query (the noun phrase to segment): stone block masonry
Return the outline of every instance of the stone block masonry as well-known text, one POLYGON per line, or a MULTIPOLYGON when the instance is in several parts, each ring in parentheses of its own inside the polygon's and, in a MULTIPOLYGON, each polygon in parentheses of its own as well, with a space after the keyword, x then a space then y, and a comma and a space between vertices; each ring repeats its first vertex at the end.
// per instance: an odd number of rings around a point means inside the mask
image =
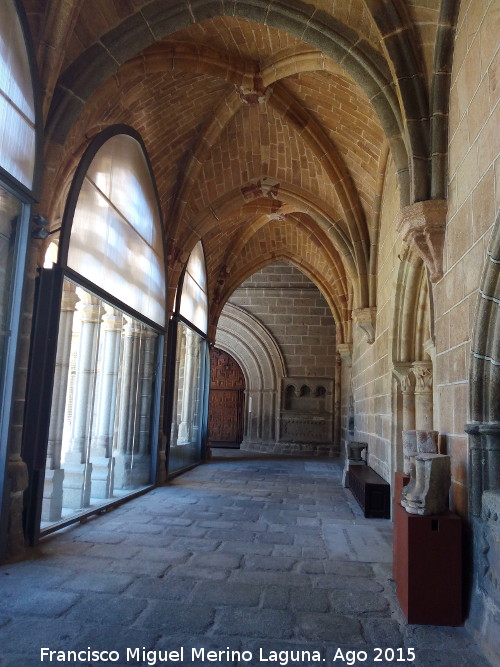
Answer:
POLYGON ((290 264, 283 262, 276 262, 253 275, 235 291, 229 301, 233 304, 243 308, 259 319, 275 338, 282 351, 285 361, 288 376, 296 376, 334 378, 336 349, 335 324, 328 305, 320 292, 306 276, 290 264))

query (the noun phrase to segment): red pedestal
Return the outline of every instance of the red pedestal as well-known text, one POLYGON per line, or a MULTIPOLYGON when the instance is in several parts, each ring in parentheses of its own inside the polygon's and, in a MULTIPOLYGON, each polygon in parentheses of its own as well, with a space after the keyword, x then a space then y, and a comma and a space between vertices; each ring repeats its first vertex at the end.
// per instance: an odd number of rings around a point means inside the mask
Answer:
MULTIPOLYGON (((411 477, 402 472, 394 472, 393 497, 393 508, 392 513, 393 521, 395 520, 396 506, 400 504, 401 500, 403 487, 407 485, 411 477)), ((396 582, 396 569, 398 545, 397 542, 398 536, 394 530, 393 541, 393 578, 396 582)))
POLYGON ((394 505, 394 533, 395 547, 393 571, 399 603, 409 623, 415 624, 456 626, 462 624, 462 551, 461 538, 462 526, 460 517, 450 511, 437 515, 422 516, 410 514, 399 504, 394 505))

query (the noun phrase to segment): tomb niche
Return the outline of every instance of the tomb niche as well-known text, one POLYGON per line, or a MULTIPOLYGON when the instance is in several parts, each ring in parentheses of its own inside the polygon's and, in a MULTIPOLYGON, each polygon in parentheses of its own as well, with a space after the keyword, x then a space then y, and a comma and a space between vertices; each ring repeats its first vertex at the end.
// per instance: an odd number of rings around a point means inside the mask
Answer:
POLYGON ((297 377, 282 378, 282 403, 280 411, 279 427, 279 442, 288 444, 298 451, 316 450, 319 445, 323 445, 328 448, 332 446, 333 432, 333 407, 334 401, 333 388, 333 380, 325 378, 297 377))

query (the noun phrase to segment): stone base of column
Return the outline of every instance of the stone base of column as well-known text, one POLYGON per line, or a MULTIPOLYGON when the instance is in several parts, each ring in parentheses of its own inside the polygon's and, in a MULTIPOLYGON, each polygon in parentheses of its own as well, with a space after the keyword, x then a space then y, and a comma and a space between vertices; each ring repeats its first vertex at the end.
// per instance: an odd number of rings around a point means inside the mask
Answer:
POLYGON ((179 423, 178 429, 177 440, 177 444, 182 445, 190 443, 190 430, 188 422, 184 422, 179 423))
POLYGON ((148 485, 150 483, 151 471, 151 460, 149 456, 145 456, 126 454, 119 454, 115 456, 114 487, 117 490, 131 490, 139 487, 148 485))
POLYGON ((97 499, 105 499, 113 497, 114 477, 114 470, 115 458, 103 457, 94 456, 90 460, 92 466, 91 489, 91 497, 97 499))
POLYGON ((63 494, 63 507, 70 509, 81 509, 90 506, 92 466, 91 462, 87 464, 79 463, 65 462, 64 469, 63 494))
POLYGON ((63 495, 63 490, 64 470, 60 468, 56 469, 49 469, 45 471, 45 477, 43 494, 41 518, 42 522, 54 522, 59 521, 62 517, 63 495))

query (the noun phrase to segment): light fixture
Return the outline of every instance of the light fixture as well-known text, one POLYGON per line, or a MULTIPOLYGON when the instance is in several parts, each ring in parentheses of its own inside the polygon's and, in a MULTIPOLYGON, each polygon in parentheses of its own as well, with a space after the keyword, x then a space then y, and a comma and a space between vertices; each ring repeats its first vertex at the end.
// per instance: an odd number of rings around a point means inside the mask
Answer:
POLYGON ((35 214, 37 215, 33 215, 31 219, 34 225, 34 227, 31 232, 31 237, 34 239, 45 240, 49 236, 61 230, 61 226, 51 231, 49 231, 50 222, 43 216, 39 214, 35 214))

